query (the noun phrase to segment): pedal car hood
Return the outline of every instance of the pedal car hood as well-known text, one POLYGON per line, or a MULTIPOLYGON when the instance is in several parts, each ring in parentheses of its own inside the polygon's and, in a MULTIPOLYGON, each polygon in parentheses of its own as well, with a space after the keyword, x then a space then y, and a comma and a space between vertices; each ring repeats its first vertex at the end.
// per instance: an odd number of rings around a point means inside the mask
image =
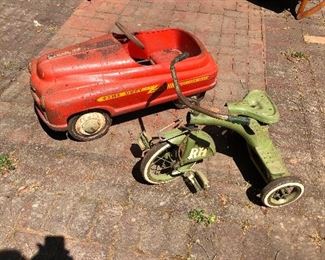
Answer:
POLYGON ((82 81, 89 83, 92 81, 97 82, 101 80, 102 72, 116 70, 123 68, 135 67, 137 64, 130 57, 127 51, 118 40, 115 39, 111 33, 85 42, 62 49, 46 53, 37 59, 32 61, 32 80, 36 77, 42 81, 54 81, 57 83, 64 83, 61 81, 67 81, 67 83, 74 83, 82 81))

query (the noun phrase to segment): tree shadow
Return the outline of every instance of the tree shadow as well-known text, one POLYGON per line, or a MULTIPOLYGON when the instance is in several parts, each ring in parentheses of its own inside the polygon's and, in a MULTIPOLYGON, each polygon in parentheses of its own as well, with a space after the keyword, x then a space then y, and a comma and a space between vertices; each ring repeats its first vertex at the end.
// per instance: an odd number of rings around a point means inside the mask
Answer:
POLYGON ((254 3, 253 4, 264 8, 274 12, 277 13, 281 13, 284 11, 289 10, 294 17, 296 16, 296 12, 295 10, 298 3, 298 0, 283 0, 279 1, 273 0, 274 1, 258 0, 247 0, 252 3, 254 3))
POLYGON ((26 260, 26 258, 18 251, 14 249, 4 249, 0 251, 0 259, 7 260, 26 260))
MULTIPOLYGON (((38 248, 38 252, 31 258, 29 259, 34 260, 73 260, 73 257, 69 255, 69 252, 65 247, 64 237, 60 236, 46 236, 45 239, 44 245, 40 244, 37 244, 38 248)), ((27 260, 27 259, 22 253, 17 250, 13 249, 5 249, 0 251, 0 259, 9 260, 27 260)))

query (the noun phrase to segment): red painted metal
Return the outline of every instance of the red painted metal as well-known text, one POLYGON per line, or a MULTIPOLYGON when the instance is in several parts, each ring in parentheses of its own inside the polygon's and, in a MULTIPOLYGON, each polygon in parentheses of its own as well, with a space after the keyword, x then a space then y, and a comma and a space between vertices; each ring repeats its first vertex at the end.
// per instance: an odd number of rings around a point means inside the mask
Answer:
POLYGON ((36 110, 42 120, 52 129, 59 131, 67 131, 67 124, 70 117, 81 112, 96 110, 107 111, 111 117, 131 112, 175 100, 177 96, 173 86, 169 67, 172 59, 182 52, 186 51, 190 53, 190 57, 177 65, 178 76, 185 96, 189 96, 204 92, 214 87, 216 83, 217 65, 202 43, 192 34, 179 29, 165 29, 134 33, 144 45, 144 49, 139 48, 124 35, 120 34, 109 34, 69 47, 47 53, 32 61, 30 65, 32 95, 35 101, 36 110))

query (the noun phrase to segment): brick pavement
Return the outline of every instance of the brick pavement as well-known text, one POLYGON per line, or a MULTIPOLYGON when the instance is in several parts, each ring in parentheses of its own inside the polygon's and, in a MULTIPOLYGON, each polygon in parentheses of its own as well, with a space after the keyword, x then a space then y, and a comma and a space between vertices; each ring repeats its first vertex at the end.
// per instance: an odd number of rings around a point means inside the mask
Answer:
MULTIPOLYGON (((37 243, 44 244, 45 236, 59 245, 64 237, 65 247, 75 259, 249 259, 274 258, 279 250, 285 259, 300 256, 320 257, 322 246, 322 213, 316 210, 312 213, 320 220, 316 225, 306 226, 306 215, 302 208, 291 207, 274 211, 266 209, 249 201, 245 194, 249 185, 244 179, 230 155, 234 156, 237 163, 248 159, 235 154, 238 143, 231 150, 228 145, 235 145, 228 137, 219 145, 223 152, 198 166, 208 172, 212 187, 208 191, 195 195, 191 195, 181 180, 164 186, 149 186, 136 181, 137 168, 133 166, 140 160, 133 157, 130 151, 140 129, 138 120, 126 117, 119 118, 104 138, 88 143, 79 143, 66 139, 64 135, 47 134, 41 127, 34 113, 28 87, 28 74, 26 70, 0 95, 0 139, 2 151, 12 152, 17 161, 17 170, 1 176, 0 201, 2 210, 0 218, 4 225, 0 225, 0 244, 2 248, 15 248, 29 258, 38 252, 37 243), (186 215, 192 208, 202 208, 217 215, 220 222, 211 227, 195 226, 186 215), (294 239, 300 235, 296 230, 306 228, 306 237, 294 239)), ((264 16, 261 8, 243 0, 198 0, 182 1, 170 0, 164 1, 142 0, 83 1, 44 49, 57 48, 83 41, 115 29, 114 22, 118 20, 132 31, 161 27, 179 27, 193 32, 204 42, 220 66, 218 87, 208 93, 203 105, 221 107, 226 100, 234 100, 242 97, 248 88, 266 89, 266 60, 264 16)), ((149 133, 154 133, 173 119, 184 116, 185 112, 169 108, 165 111, 143 115, 144 124, 149 133)), ((319 209, 321 200, 311 196, 307 200, 319 209)), ((215 131, 215 140, 221 139, 215 131)), ((300 202, 308 208, 307 202, 300 202)), ((245 170, 252 168, 246 165, 245 170)))
POLYGON ((44 46, 44 42, 47 43, 61 26, 65 20, 66 16, 70 16, 72 10, 80 0, 71 0, 67 1, 61 0, 54 1, 40 0, 33 0, 25 1, 23 0, 11 1, 4 0, 0 2, 0 31, 1 35, 0 44, 0 94, 9 85, 16 80, 16 75, 26 67, 28 62, 33 56, 37 55, 44 46), (42 26, 38 27, 34 26, 33 21, 37 21, 42 26), (47 10, 52 10, 51 14, 47 16, 47 10))

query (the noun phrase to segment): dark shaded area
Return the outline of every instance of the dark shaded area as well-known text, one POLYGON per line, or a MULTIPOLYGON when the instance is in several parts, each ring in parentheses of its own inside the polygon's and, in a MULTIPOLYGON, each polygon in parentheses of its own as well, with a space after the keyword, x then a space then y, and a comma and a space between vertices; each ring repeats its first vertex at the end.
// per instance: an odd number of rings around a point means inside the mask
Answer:
POLYGON ((249 200, 254 203, 258 205, 263 205, 260 200, 259 195, 262 189, 265 185, 265 181, 255 166, 249 155, 247 144, 245 140, 239 135, 230 130, 213 126, 207 126, 203 128, 213 139, 215 143, 217 152, 227 155, 233 158, 245 181, 247 181, 251 186, 247 189, 246 194, 249 200))
POLYGON ((140 158, 142 157, 142 153, 141 149, 138 144, 133 143, 131 146, 130 150, 132 154, 135 158, 140 158))
POLYGON ((5 249, 0 251, 0 259, 3 260, 23 260, 27 259, 18 251, 13 249, 5 249))
POLYGON ((173 102, 168 102, 170 103, 167 103, 151 107, 146 108, 144 109, 129 113, 119 116, 113 118, 113 122, 112 125, 117 125, 125 122, 130 121, 143 117, 153 114, 168 110, 169 109, 175 108, 173 102))
POLYGON ((168 87, 167 83, 162 84, 164 85, 159 86, 157 90, 155 91, 154 92, 148 99, 146 105, 146 107, 148 107, 152 101, 159 97, 161 94, 167 90, 167 85, 168 87))
POLYGON ((141 174, 140 168, 141 164, 141 161, 143 160, 139 160, 134 166, 132 170, 132 175, 135 180, 139 183, 147 185, 153 185, 145 181, 141 174))
POLYGON ((49 128, 42 120, 37 113, 35 108, 34 106, 34 111, 37 116, 39 122, 42 128, 48 135, 49 136, 54 139, 59 141, 62 140, 66 140, 68 135, 67 136, 67 132, 63 132, 55 131, 49 128))
MULTIPOLYGON (((64 237, 60 236, 47 236, 49 237, 45 237, 45 241, 44 245, 40 244, 37 244, 39 251, 30 259, 33 260, 73 260, 73 256, 72 258, 69 254, 69 252, 65 247, 64 237)), ((3 260, 26 260, 27 258, 18 251, 14 249, 5 249, 0 251, 0 259, 3 260)))
MULTIPOLYGON (((130 121, 141 118, 146 116, 164 111, 170 109, 175 108, 173 101, 168 103, 162 104, 160 105, 147 108, 137 111, 129 113, 119 116, 113 118, 112 126, 113 125, 117 125, 130 121)), ((38 115, 35 109, 34 109, 37 116, 40 124, 43 130, 52 138, 56 140, 65 140, 69 137, 70 139, 74 140, 67 132, 63 132, 55 131, 49 128, 42 120, 38 115)), ((140 125, 141 127, 141 122, 140 125)))
POLYGON ((250 2, 254 4, 264 8, 272 11, 276 13, 280 13, 286 10, 289 10, 294 17, 296 16, 296 12, 295 9, 298 3, 298 0, 283 0, 279 1, 273 0, 274 1, 256 0, 247 0, 250 2))
POLYGON ((45 243, 44 245, 38 244, 36 245, 40 248, 37 254, 30 259, 33 260, 43 260, 48 259, 48 260, 52 259, 55 260, 73 260, 73 259, 69 254, 69 252, 65 247, 64 237, 58 236, 49 236, 45 238, 45 243))

